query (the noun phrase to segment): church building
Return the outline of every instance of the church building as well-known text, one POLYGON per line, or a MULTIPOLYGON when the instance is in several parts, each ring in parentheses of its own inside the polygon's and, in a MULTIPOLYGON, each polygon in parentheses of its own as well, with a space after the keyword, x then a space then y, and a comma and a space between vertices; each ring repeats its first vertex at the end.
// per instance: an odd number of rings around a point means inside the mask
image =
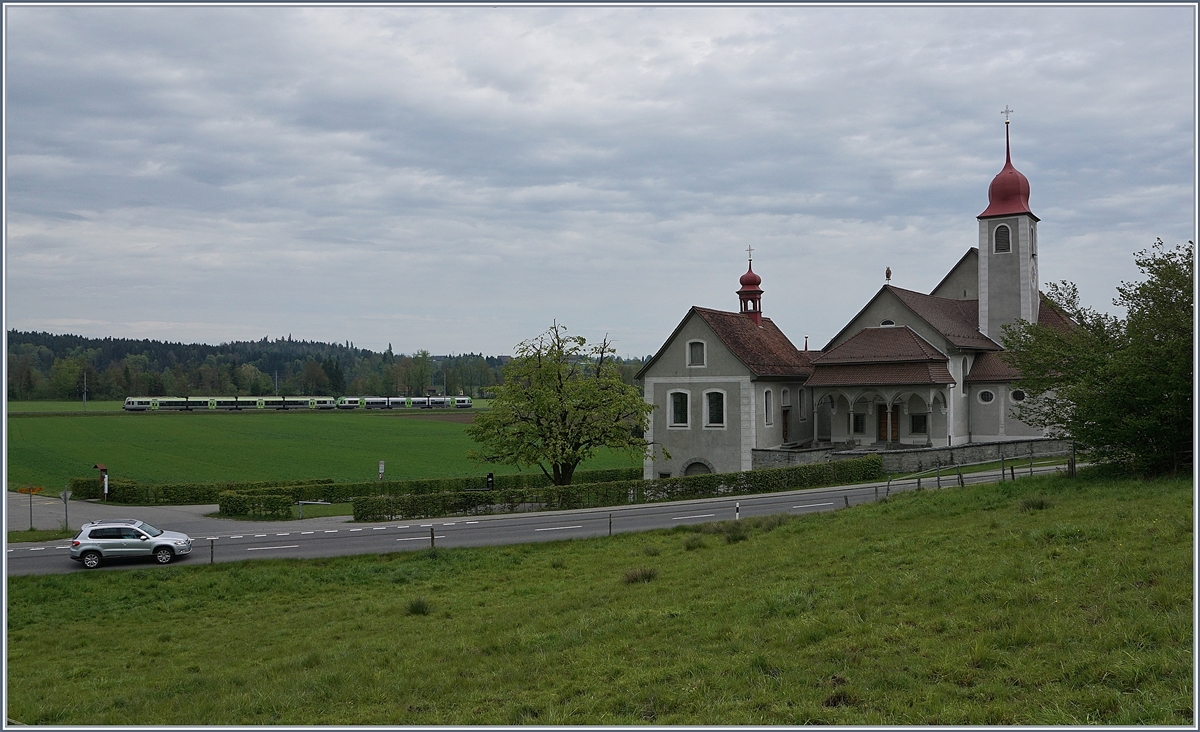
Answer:
POLYGON ((1018 421, 1012 410, 1026 395, 1012 384, 1020 376, 999 357, 1003 326, 1020 319, 1066 329, 1070 322, 1043 298, 1038 288, 1037 218, 1029 208, 1029 182, 1012 164, 1006 118, 1006 162, 989 186, 987 207, 978 217, 978 239, 929 294, 892 286, 889 280, 821 351, 800 350, 763 314, 761 280, 751 266, 739 282, 740 313, 692 307, 658 352, 638 373, 647 402, 656 406, 646 438, 654 444, 654 455, 644 463, 645 478, 712 472, 736 472, 756 468, 754 450, 800 449, 826 446, 877 449, 913 449, 1043 437, 1043 431, 1018 421))

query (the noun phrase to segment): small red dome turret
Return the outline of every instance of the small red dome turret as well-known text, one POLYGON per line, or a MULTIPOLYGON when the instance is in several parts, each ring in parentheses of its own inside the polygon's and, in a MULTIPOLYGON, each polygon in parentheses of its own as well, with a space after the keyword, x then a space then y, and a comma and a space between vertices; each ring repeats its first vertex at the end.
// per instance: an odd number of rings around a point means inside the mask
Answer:
POLYGON ((741 287, 737 292, 741 305, 741 313, 747 316, 757 324, 761 326, 762 322, 761 305, 761 298, 763 291, 759 286, 762 280, 752 269, 752 248, 748 246, 748 251, 751 255, 748 265, 748 270, 739 280, 741 287))
POLYGON ((1032 215, 1028 202, 1030 191, 1029 180, 1012 165, 1009 142, 1008 123, 1006 119, 1006 161, 1004 166, 991 183, 988 189, 989 207, 976 218, 1000 216, 1024 213, 1032 215))

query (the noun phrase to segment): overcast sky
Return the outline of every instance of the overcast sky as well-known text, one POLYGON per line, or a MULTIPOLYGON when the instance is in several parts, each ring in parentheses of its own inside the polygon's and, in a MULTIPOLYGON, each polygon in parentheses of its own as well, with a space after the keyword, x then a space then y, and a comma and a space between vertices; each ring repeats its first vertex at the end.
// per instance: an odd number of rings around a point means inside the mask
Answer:
POLYGON ((210 343, 284 336, 407 352, 502 354, 558 321, 588 338, 611 335, 621 355, 653 354, 692 305, 737 311, 736 291, 750 245, 764 291, 763 309, 797 345, 823 346, 878 290, 889 265, 897 286, 928 292, 975 241, 989 182, 1004 164, 1004 106, 1012 107, 1013 164, 1030 180, 1044 281, 1074 280, 1088 305, 1109 310, 1118 283, 1138 277, 1131 255, 1160 237, 1171 245, 1195 238, 1195 20, 1193 7, 373 7, 6 7, 6 316, 9 329, 210 343))

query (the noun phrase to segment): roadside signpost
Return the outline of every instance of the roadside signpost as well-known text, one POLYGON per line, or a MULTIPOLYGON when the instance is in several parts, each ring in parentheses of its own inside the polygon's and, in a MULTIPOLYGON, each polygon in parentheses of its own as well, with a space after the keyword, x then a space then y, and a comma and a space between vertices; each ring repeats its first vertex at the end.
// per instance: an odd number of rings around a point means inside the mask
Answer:
POLYGON ((64 527, 68 530, 70 530, 68 501, 72 493, 70 490, 64 490, 59 494, 64 504, 64 527))
POLYGON ((378 480, 381 481, 383 480, 384 471, 385 467, 385 461, 380 460, 378 466, 378 480))
POLYGON ((30 498, 29 507, 30 531, 34 530, 33 515, 33 497, 34 495, 42 492, 43 488, 39 486, 28 485, 27 487, 18 489, 18 493, 28 493, 30 498))

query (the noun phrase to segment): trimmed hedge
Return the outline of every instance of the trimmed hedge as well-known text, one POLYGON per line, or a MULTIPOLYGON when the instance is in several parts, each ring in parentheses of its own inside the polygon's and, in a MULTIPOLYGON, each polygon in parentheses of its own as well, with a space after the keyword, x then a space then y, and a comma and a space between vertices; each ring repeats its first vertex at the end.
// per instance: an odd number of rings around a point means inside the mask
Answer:
POLYGON ((291 518, 291 511, 294 501, 287 492, 250 494, 231 491, 222 491, 219 496, 220 513, 224 515, 239 516, 249 516, 257 518, 269 518, 286 519, 291 518))
MULTIPOLYGON (((220 492, 231 491, 253 495, 275 494, 280 488, 287 488, 293 500, 323 500, 335 503, 348 502, 357 496, 386 494, 393 495, 459 492, 485 488, 487 479, 483 476, 401 481, 368 481, 352 483, 334 483, 332 479, 317 479, 219 483, 141 484, 130 480, 109 476, 110 502, 146 505, 163 504, 192 504, 219 503, 220 492)), ((579 471, 575 476, 578 483, 597 483, 640 478, 642 467, 579 471)), ((494 483, 497 490, 546 487, 552 482, 540 473, 495 476, 494 483)), ((102 484, 98 477, 72 478, 69 484, 75 498, 101 498, 102 484)))
MULTIPOLYGON (((305 487, 332 484, 332 479, 321 479, 212 483, 140 484, 128 479, 109 477, 109 502, 142 505, 168 504, 173 505, 219 503, 220 494, 226 491, 251 492, 297 486, 305 487)), ((101 498, 103 484, 98 477, 73 478, 68 482, 74 498, 101 498)))
POLYGON ((766 493, 843 484, 883 478, 882 460, 878 455, 825 463, 724 474, 712 474, 650 480, 627 480, 595 483, 488 491, 467 491, 373 495, 353 498, 354 520, 361 521, 426 518, 459 514, 472 514, 529 510, 555 510, 597 507, 747 494, 766 493))

